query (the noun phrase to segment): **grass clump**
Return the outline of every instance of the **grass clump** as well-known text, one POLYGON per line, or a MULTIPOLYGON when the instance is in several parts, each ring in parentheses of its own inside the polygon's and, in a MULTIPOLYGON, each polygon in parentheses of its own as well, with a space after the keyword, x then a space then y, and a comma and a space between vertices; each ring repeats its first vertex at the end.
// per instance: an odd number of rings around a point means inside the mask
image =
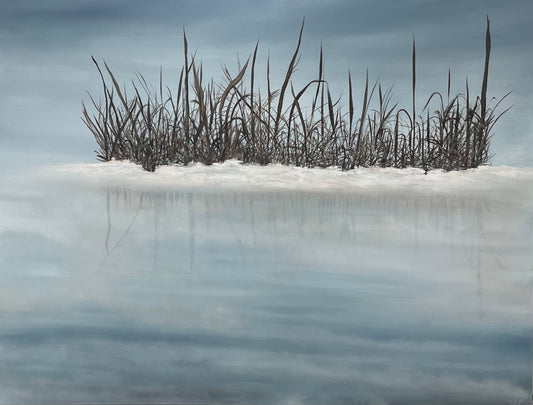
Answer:
POLYGON ((296 91, 291 80, 297 66, 304 24, 300 28, 297 45, 288 66, 281 89, 272 90, 270 78, 270 64, 267 60, 266 95, 256 88, 255 70, 258 46, 234 76, 224 67, 224 83, 215 83, 212 79, 204 85, 201 64, 197 64, 194 56, 189 56, 187 37, 183 34, 185 64, 181 67, 176 93, 163 86, 161 73, 158 90, 153 90, 140 73, 132 85, 133 96, 126 95, 105 61, 104 69, 93 59, 102 81, 104 99, 98 103, 90 96, 95 113, 91 115, 83 104, 82 119, 94 136, 99 148, 97 158, 102 161, 127 159, 139 164, 148 171, 153 171, 160 165, 200 162, 207 165, 232 159, 264 165, 274 163, 311 167, 337 167, 348 170, 361 166, 404 167, 420 167, 427 171, 433 168, 455 170, 472 168, 488 163, 492 128, 504 112, 497 114, 496 110, 505 96, 490 106, 487 102, 487 86, 491 43, 490 22, 487 17, 485 61, 481 94, 473 98, 466 81, 466 92, 451 97, 449 73, 447 99, 439 92, 432 93, 421 112, 416 113, 416 47, 413 39, 412 66, 412 108, 408 110, 391 104, 391 91, 384 91, 379 83, 370 86, 367 73, 360 113, 356 114, 351 74, 348 74, 348 110, 343 110, 339 98, 334 98, 324 77, 322 49, 320 53, 318 77, 296 91), (311 101, 311 108, 303 108, 301 101, 306 93, 311 101), (371 109, 371 101, 377 98, 377 106, 371 109), (437 103, 436 111, 430 112, 430 105, 437 103))

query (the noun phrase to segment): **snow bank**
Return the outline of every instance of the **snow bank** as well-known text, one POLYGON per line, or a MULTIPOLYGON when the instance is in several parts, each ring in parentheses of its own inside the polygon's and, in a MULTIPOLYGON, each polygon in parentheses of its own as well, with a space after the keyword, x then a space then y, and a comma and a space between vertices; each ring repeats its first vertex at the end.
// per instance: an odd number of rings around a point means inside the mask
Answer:
POLYGON ((170 190, 193 189, 258 191, 292 190, 296 191, 329 192, 396 191, 423 193, 452 193, 462 195, 501 193, 511 190, 531 197, 533 189, 533 168, 520 168, 503 166, 495 167, 486 166, 463 171, 445 172, 441 170, 434 170, 425 175, 423 170, 412 168, 403 169, 385 168, 359 168, 352 171, 344 172, 336 168, 312 169, 275 164, 264 166, 242 164, 238 161, 230 160, 224 163, 207 166, 198 163, 187 166, 162 166, 152 173, 145 171, 139 166, 127 161, 114 161, 102 163, 80 164, 72 164, 50 167, 44 172, 47 177, 52 176, 93 185, 122 186, 134 189, 161 189, 170 190))

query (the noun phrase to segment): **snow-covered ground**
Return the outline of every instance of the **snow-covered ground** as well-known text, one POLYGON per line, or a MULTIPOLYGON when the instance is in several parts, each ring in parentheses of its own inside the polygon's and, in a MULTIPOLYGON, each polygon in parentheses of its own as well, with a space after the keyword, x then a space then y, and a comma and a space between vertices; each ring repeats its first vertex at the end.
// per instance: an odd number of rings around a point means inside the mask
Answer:
POLYGON ((120 185, 135 188, 163 188, 167 189, 200 188, 227 190, 237 189, 250 191, 259 190, 291 190, 325 192, 352 192, 378 190, 391 190, 427 193, 454 193, 470 195, 481 195, 494 192, 501 193, 509 189, 521 194, 530 194, 533 190, 533 168, 521 168, 505 166, 492 167, 485 166, 470 170, 446 172, 442 170, 432 170, 425 175, 423 169, 409 168, 404 169, 386 168, 361 168, 344 172, 336 168, 316 168, 312 169, 275 164, 264 166, 244 164, 235 160, 230 160, 220 164, 208 166, 196 163, 188 166, 161 166, 154 173, 146 172, 139 166, 127 161, 114 161, 102 163, 80 164, 71 164, 49 167, 44 173, 49 176, 61 174, 63 178, 77 181, 120 185))

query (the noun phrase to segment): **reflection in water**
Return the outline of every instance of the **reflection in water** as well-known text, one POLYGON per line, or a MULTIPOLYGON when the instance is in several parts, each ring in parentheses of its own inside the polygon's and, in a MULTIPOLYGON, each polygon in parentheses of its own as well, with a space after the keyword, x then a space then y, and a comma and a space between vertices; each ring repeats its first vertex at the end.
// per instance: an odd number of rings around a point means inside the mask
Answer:
POLYGON ((141 190, 106 187, 74 191, 57 186, 32 199, 0 200, 0 214, 7 227, 0 235, 0 354, 0 402, 37 403, 97 402, 415 404, 484 404, 527 403, 531 390, 531 222, 524 204, 505 199, 384 191, 353 194, 185 190, 179 191, 141 190))
POLYGON ((193 204, 192 200, 193 200, 192 194, 188 194, 187 199, 188 218, 189 218, 188 225, 189 223, 189 269, 192 270, 194 266, 195 244, 195 232, 194 219, 193 204))
POLYGON ((505 263, 501 261, 493 244, 501 244, 501 238, 492 238, 487 227, 490 223, 506 221, 492 211, 504 209, 484 199, 471 199, 444 197, 422 199, 405 194, 371 196, 288 193, 281 194, 236 192, 228 193, 156 192, 134 192, 122 189, 106 188, 106 214, 109 222, 105 237, 105 247, 107 252, 111 230, 111 203, 114 210, 130 212, 131 220, 113 246, 111 252, 128 236, 135 237, 130 231, 142 209, 146 218, 150 216, 149 211, 154 211, 154 257, 157 256, 160 211, 165 210, 163 226, 168 228, 172 222, 176 232, 187 232, 189 248, 188 255, 189 269, 194 268, 196 249, 196 221, 201 235, 215 235, 224 229, 222 237, 227 240, 234 239, 235 249, 244 264, 245 258, 243 241, 255 246, 274 236, 283 237, 289 232, 312 251, 322 248, 324 243, 336 245, 338 250, 351 245, 356 251, 360 246, 399 238, 412 253, 426 248, 426 243, 432 241, 464 255, 469 264, 469 268, 481 277, 483 259, 491 261, 502 270, 509 271, 505 263), (182 220, 181 212, 187 212, 187 220, 182 220), (183 229, 186 222, 188 229, 183 229))

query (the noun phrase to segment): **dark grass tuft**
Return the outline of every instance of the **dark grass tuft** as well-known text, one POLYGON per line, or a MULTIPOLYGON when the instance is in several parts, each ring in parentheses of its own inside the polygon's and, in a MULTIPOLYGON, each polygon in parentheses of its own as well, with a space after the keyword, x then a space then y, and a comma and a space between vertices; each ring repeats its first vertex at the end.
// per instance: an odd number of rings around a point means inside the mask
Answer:
POLYGON ((487 18, 486 53, 481 94, 473 99, 466 81, 466 92, 450 98, 450 79, 448 75, 448 92, 446 100, 439 91, 431 94, 421 112, 416 113, 416 46, 413 38, 412 69, 412 111, 391 104, 391 92, 383 90, 379 83, 369 86, 367 73, 360 114, 355 113, 351 74, 348 74, 349 93, 348 112, 343 111, 339 99, 334 98, 324 78, 322 50, 320 54, 318 78, 295 90, 291 80, 297 66, 304 25, 300 29, 297 45, 280 90, 272 90, 270 85, 269 60, 267 64, 267 94, 255 93, 257 44, 252 55, 234 76, 224 67, 225 84, 203 83, 202 68, 188 52, 187 36, 183 33, 185 65, 181 69, 176 94, 163 86, 161 74, 158 89, 153 91, 141 74, 133 84, 133 95, 126 95, 105 62, 104 69, 93 59, 102 81, 104 100, 99 103, 89 97, 95 113, 91 115, 84 104, 82 119, 94 136, 99 147, 97 158, 102 161, 127 159, 139 164, 148 171, 154 171, 158 165, 200 163, 208 164, 233 159, 264 165, 274 162, 305 167, 339 167, 346 171, 359 166, 404 167, 420 167, 427 171, 434 168, 453 170, 473 168, 489 162, 491 133, 495 124, 507 110, 497 114, 496 110, 507 95, 488 106, 487 101, 488 72, 491 43, 490 22, 487 18), (301 99, 307 92, 313 96, 310 110, 301 106, 301 99), (378 107, 371 109, 371 101, 376 98, 378 107), (250 89, 245 86, 249 79, 250 89))

